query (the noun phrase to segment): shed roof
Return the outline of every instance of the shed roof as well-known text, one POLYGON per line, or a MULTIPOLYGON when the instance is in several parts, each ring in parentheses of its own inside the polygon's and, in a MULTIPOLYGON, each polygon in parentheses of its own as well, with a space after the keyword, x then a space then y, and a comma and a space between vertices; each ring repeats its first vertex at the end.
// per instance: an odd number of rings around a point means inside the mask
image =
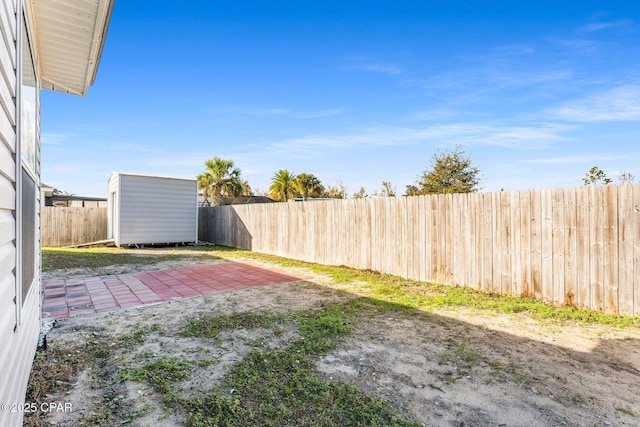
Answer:
POLYGON ((32 0, 35 30, 35 43, 37 47, 42 88, 84 96, 87 92, 88 87, 94 83, 106 36, 115 0, 32 0))
POLYGON ((161 179, 176 180, 180 180, 194 182, 197 180, 193 178, 178 177, 176 176, 163 176, 147 174, 139 173, 114 172, 113 172, 110 177, 109 181, 114 178, 118 176, 126 176, 141 177, 161 179))

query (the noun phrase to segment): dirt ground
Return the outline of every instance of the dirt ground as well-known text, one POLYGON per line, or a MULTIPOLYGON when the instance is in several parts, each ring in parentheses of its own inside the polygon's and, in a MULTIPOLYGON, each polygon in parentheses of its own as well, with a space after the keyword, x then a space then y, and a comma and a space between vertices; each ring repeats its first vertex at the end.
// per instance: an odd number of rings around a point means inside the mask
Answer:
MULTIPOLYGON (((539 321, 522 314, 500 314, 457 309, 424 312, 400 310, 371 315, 367 321, 359 322, 338 348, 316 360, 317 371, 328 380, 347 381, 387 402, 407 418, 431 426, 640 426, 640 330, 636 328, 617 329, 612 327, 539 321)), ((284 347, 297 332, 292 326, 276 333, 269 329, 239 329, 224 333, 215 341, 173 335, 185 322, 184 317, 207 313, 224 314, 255 311, 279 313, 306 308, 312 309, 326 303, 357 298, 357 284, 336 283, 329 278, 303 271, 311 280, 255 288, 192 298, 111 313, 76 317, 56 322, 47 339, 49 347, 72 351, 97 341, 105 347, 118 337, 143 328, 151 331, 143 343, 118 356, 121 364, 137 364, 148 354, 213 358, 218 362, 198 369, 182 386, 187 391, 219 382, 231 366, 242 358, 258 339, 275 348, 284 347)), ((48 414, 45 422, 62 426, 85 425, 87 417, 101 410, 96 404, 106 392, 100 380, 111 367, 82 370, 68 392, 47 398, 72 404, 74 411, 48 414)), ((152 390, 141 383, 130 381, 116 391, 117 398, 134 408, 152 405, 152 410, 131 421, 131 426, 178 426, 185 420, 163 411, 152 390)), ((156 266, 119 266, 117 272, 168 267, 204 261, 195 258, 156 266)), ((68 277, 72 275, 87 275, 87 271, 53 271, 46 277, 68 277)))

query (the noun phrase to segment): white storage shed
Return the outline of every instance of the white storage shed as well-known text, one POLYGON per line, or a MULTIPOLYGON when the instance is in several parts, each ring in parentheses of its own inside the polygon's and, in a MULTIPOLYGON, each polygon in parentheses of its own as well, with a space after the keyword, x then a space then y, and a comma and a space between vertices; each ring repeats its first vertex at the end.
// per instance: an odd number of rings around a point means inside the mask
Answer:
POLYGON ((197 241, 197 180, 190 179, 113 172, 108 183, 108 238, 113 240, 117 246, 128 245, 141 245, 181 243, 193 243, 197 241))

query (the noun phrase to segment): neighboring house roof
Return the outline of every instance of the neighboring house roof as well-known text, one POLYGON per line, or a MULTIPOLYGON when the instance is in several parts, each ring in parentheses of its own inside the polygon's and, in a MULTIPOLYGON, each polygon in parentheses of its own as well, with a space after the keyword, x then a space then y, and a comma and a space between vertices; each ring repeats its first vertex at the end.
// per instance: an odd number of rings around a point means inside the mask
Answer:
POLYGON ((41 183, 41 191, 42 195, 46 197, 50 197, 52 196, 55 189, 56 188, 47 185, 43 183, 41 183))
MULTIPOLYGON (((276 201, 268 197, 264 196, 240 196, 236 197, 223 197, 221 201, 221 205, 251 204, 260 203, 275 203, 276 201)), ((202 192, 198 192, 198 204, 202 206, 207 206, 207 202, 205 202, 202 192)), ((209 206, 212 202, 212 197, 209 197, 208 200, 209 206)))
POLYGON ((32 0, 35 29, 35 35, 42 88, 84 96, 87 92, 88 87, 94 83, 106 36, 115 0, 32 0))
POLYGON ((63 205, 67 205, 69 201, 107 202, 107 198, 101 197, 96 197, 82 196, 72 195, 54 194, 55 188, 42 183, 41 186, 41 196, 47 199, 45 205, 50 206, 55 206, 59 201, 63 205))
POLYGON ((52 198, 54 201, 89 201, 106 202, 108 198, 92 197, 85 196, 69 195, 53 195, 52 198))
POLYGON ((222 201, 222 205, 243 204, 266 203, 273 203, 276 201, 265 196, 237 196, 239 197, 223 198, 222 201))

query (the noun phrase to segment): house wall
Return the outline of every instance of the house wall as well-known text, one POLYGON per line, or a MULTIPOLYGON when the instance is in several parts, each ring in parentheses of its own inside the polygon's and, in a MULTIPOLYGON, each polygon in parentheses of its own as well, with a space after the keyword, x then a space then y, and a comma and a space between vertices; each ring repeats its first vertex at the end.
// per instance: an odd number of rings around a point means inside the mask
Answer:
POLYGON ((195 180, 137 175, 115 174, 110 181, 110 204, 112 191, 115 185, 115 180, 119 180, 119 187, 116 191, 115 201, 117 205, 115 211, 119 213, 114 217, 110 215, 115 243, 119 245, 136 244, 160 244, 182 242, 197 242, 197 185, 195 180))
MULTIPOLYGON (((21 177, 20 152, 20 142, 16 130, 19 126, 18 92, 19 82, 18 78, 20 35, 19 2, 14 0, 0 2, 0 344, 0 403, 21 403, 24 399, 28 378, 36 347, 40 325, 40 277, 38 256, 35 257, 36 268, 33 287, 23 302, 21 292, 21 258, 20 249, 22 234, 20 230, 21 177)), ((0 411, 0 426, 15 426, 22 425, 22 413, 0 411)), ((37 105, 35 121, 28 124, 35 127, 33 131, 37 133, 39 110, 37 105)), ((35 151, 36 160, 35 174, 39 174, 39 146, 35 151)), ((36 226, 39 230, 38 200, 36 202, 36 226)), ((39 242, 36 242, 36 251, 39 256, 39 242)), ((39 191, 36 191, 36 199, 39 198, 39 191)), ((35 185, 39 187, 39 176, 35 185)))

